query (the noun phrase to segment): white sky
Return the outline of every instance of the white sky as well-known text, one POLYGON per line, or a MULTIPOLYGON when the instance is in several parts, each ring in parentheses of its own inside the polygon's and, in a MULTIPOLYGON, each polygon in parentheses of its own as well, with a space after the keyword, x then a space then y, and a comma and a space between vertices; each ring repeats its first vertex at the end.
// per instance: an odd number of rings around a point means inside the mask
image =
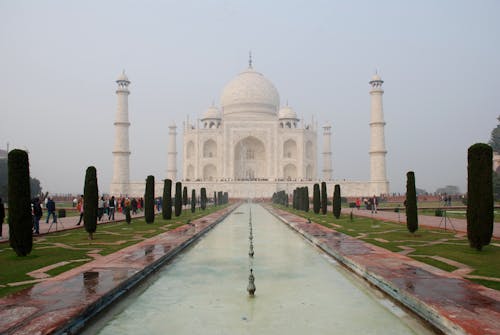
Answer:
MULTIPOLYGON (((288 101, 301 118, 308 120, 314 115, 320 125, 328 121, 333 125, 333 166, 335 179, 369 180, 369 81, 376 68, 385 82, 384 111, 386 124, 387 168, 391 192, 404 192, 406 172, 414 169, 418 187, 431 192, 444 185, 458 185, 461 191, 466 191, 467 148, 475 142, 487 142, 499 116, 500 40, 500 0, 355 1, 259 1, 66 1, 0 1, 0 147, 29 149, 32 176, 40 179, 44 190, 52 193, 82 192, 85 169, 90 165, 97 166, 100 191, 108 192, 112 173, 113 124, 116 110, 115 80, 124 68, 131 82, 129 102, 131 161, 131 180, 143 180, 152 173, 157 180, 165 178, 168 126, 174 120, 180 129, 185 116, 199 117, 214 100, 217 106, 223 86, 247 67, 248 50, 252 50, 255 68, 273 82, 279 91, 282 105, 288 101)), ((177 142, 181 153, 182 134, 180 130, 177 142)))

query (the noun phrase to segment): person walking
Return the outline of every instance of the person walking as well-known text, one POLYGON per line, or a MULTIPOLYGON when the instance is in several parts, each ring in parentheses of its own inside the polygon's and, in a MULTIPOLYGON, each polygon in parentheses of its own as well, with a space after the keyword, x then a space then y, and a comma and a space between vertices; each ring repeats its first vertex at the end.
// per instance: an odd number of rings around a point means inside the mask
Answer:
POLYGON ((2 239, 2 227, 4 222, 5 216, 5 209, 3 201, 2 203, 2 199, 0 196, 0 239, 2 239))
POLYGON ((98 219, 100 222, 104 213, 104 205, 105 201, 104 200, 104 196, 103 196, 99 198, 98 205, 98 209, 97 216, 98 214, 98 219))
POLYGON ((79 199, 76 208, 77 206, 77 212, 78 210, 80 214, 78 224, 77 222, 76 226, 80 225, 83 220, 84 212, 84 208, 83 195, 81 195, 80 199, 79 199))
POLYGON ((33 226, 34 234, 39 235, 39 222, 43 215, 43 213, 40 202, 39 198, 35 198, 33 202, 33 226))
POLYGON ((109 201, 108 211, 109 209, 108 216, 108 220, 115 220, 115 207, 116 205, 115 198, 116 197, 112 196, 109 201))
POLYGON ((53 224, 57 222, 56 212, 55 214, 56 208, 55 203, 53 199, 50 197, 49 197, 46 205, 47 213, 46 223, 47 223, 48 225, 50 216, 52 215, 53 220, 53 224))
POLYGON ((372 204, 371 209, 371 213, 377 213, 377 206, 378 204, 377 197, 374 195, 371 202, 372 204))

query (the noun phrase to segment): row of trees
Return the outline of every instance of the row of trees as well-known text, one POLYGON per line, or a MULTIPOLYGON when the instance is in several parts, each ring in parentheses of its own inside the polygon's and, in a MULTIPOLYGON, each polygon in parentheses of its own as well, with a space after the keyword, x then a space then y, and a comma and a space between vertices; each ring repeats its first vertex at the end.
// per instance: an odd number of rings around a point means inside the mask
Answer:
MULTIPOLYGON (((322 182, 321 185, 316 182, 313 186, 313 212, 316 214, 322 213, 324 216, 327 212, 328 199, 326 182, 322 182)), ((302 187, 297 187, 293 192, 292 205, 294 209, 308 212, 310 208, 309 190, 307 186, 302 187)), ((333 213, 336 218, 339 218, 341 213, 341 198, 340 185, 336 184, 334 187, 333 202, 333 213)), ((279 191, 281 192, 274 193, 272 199, 274 203, 288 206, 288 196, 285 191, 279 191)))

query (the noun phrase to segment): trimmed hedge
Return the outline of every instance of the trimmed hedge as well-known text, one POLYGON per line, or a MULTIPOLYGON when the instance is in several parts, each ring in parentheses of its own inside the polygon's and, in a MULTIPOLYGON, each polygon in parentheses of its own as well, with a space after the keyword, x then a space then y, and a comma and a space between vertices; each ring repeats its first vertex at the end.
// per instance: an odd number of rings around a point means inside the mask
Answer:
POLYGON ((418 228, 418 218, 417 199, 415 183, 415 176, 413 171, 407 172, 406 197, 406 208, 407 226, 409 233, 414 233, 418 228))
POLYGON ((89 235, 89 239, 93 240, 93 235, 97 228, 98 206, 98 185, 97 181, 96 168, 93 166, 89 166, 86 171, 83 199, 84 212, 83 213, 84 225, 85 229, 89 235))
POLYGON ((146 184, 144 198, 144 203, 145 209, 144 207, 145 219, 146 223, 150 224, 154 222, 155 216, 154 209, 155 205, 154 196, 154 191, 155 183, 154 176, 150 175, 146 177, 146 184))
POLYGON ((32 232, 33 221, 32 217, 30 184, 29 165, 28 155, 26 151, 15 149, 8 152, 8 199, 9 211, 8 215, 9 235, 9 239, 10 245, 18 256, 27 256, 32 250, 33 243, 32 232))
POLYGON ((493 194, 492 163, 492 149, 489 145, 482 143, 477 143, 469 147, 468 152, 468 173, 467 192, 468 196, 467 201, 467 234, 470 246, 480 251, 482 247, 490 243, 493 231, 494 217, 494 198, 493 194))

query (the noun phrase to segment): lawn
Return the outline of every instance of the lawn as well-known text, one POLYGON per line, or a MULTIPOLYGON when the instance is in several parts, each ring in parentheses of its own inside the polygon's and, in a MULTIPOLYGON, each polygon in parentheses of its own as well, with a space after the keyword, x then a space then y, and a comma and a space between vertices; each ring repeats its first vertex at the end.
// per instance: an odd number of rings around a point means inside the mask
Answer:
MULTIPOLYGON (((312 211, 306 212, 294 210, 290 207, 275 206, 300 216, 308 218, 317 223, 362 240, 394 252, 399 252, 403 250, 400 246, 410 247, 416 249, 407 256, 449 272, 456 270, 456 267, 432 258, 430 256, 438 256, 464 264, 475 270, 469 274, 487 277, 500 278, 500 247, 493 245, 485 246, 481 252, 469 247, 467 239, 449 231, 430 229, 420 227, 416 233, 412 234, 408 232, 405 225, 366 218, 354 217, 352 222, 349 215, 343 215, 336 220, 330 212, 326 215, 316 214, 312 211)), ((482 279, 470 279, 470 280, 500 291, 500 282, 482 279)))
POLYGON ((130 225, 124 222, 110 223, 99 225, 92 241, 88 239, 88 235, 84 229, 78 229, 61 231, 34 238, 33 250, 27 257, 18 257, 7 242, 0 244, 0 262, 1 266, 0 277, 0 297, 22 289, 31 285, 16 286, 12 287, 5 284, 35 279, 26 274, 29 272, 64 261, 70 261, 68 265, 61 266, 47 272, 49 275, 53 276, 91 261, 91 257, 86 254, 90 251, 95 251, 102 256, 107 255, 151 237, 185 224, 189 220, 193 220, 219 210, 226 206, 208 207, 205 211, 198 211, 192 214, 190 210, 184 210, 180 217, 174 217, 170 220, 162 220, 161 214, 156 216, 153 224, 147 224, 143 218, 133 219, 130 225))

